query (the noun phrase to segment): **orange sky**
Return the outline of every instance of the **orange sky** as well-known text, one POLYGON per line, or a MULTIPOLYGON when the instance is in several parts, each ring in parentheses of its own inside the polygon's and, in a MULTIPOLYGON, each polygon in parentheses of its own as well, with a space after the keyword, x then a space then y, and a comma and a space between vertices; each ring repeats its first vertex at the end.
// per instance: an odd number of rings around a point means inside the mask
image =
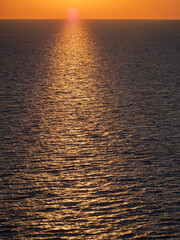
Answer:
POLYGON ((50 19, 48 18, 62 19, 67 18, 67 13, 69 8, 78 8, 79 12, 80 18, 85 19, 138 19, 180 19, 180 0, 0 0, 0 19, 9 19, 13 18, 18 19, 41 18, 50 19))

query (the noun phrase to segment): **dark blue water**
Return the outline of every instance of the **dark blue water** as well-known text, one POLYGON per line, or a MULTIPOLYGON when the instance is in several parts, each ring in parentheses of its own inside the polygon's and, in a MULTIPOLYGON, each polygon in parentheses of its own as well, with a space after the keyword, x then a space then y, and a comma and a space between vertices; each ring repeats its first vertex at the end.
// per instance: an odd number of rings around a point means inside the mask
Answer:
POLYGON ((180 130, 180 21, 164 21, 90 20, 75 22, 40 20, 23 21, 13 20, 0 20, 0 81, 1 85, 0 146, 0 239, 107 239, 139 239, 143 240, 154 239, 180 239, 179 216, 179 188, 180 130))

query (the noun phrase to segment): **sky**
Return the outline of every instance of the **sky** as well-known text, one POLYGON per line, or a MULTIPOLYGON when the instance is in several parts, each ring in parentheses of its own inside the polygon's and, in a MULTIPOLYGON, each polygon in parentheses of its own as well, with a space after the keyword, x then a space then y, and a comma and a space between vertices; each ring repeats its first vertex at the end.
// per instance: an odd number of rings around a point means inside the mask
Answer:
POLYGON ((180 19, 180 0, 0 0, 0 19, 65 19, 70 15, 71 9, 75 8, 78 13, 77 15, 82 19, 180 19))

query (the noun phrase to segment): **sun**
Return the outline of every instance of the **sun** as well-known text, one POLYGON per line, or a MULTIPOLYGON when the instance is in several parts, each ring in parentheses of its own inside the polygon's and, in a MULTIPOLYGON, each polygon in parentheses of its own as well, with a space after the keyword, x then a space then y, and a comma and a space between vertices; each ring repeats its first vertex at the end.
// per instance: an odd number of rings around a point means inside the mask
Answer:
POLYGON ((79 18, 79 9, 77 8, 69 8, 68 11, 68 20, 73 21, 77 21, 79 18))

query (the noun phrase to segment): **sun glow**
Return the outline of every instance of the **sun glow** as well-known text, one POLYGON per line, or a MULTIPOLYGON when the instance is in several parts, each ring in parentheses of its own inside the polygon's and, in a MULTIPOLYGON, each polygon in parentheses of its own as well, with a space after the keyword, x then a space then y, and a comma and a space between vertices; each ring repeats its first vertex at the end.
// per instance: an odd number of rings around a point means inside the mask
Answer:
POLYGON ((77 8, 69 8, 68 11, 68 19, 69 21, 73 21, 73 22, 78 20, 79 18, 79 9, 77 8))

